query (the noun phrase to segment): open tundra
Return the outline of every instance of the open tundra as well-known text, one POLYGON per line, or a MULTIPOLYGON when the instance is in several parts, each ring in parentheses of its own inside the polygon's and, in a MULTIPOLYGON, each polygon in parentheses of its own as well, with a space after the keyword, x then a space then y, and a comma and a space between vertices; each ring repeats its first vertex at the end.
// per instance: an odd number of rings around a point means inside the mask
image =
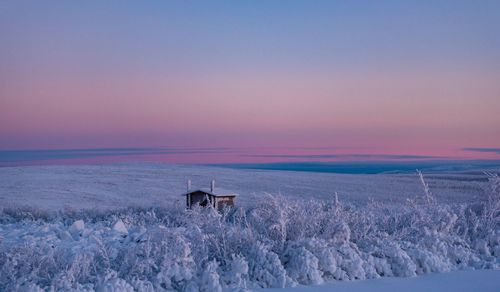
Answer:
POLYGON ((57 166, 0 168, 0 290, 162 291, 166 290, 205 291, 235 290, 320 284, 326 281, 345 281, 393 277, 409 277, 430 273, 477 269, 498 269, 500 265, 500 181, 495 174, 486 175, 479 172, 420 176, 413 174, 346 175, 273 171, 237 170, 207 167, 154 164, 129 164, 100 166, 57 166), (180 194, 184 192, 186 179, 192 179, 194 187, 205 187, 215 177, 219 186, 239 194, 235 207, 218 212, 210 208, 185 209, 185 200, 180 194))

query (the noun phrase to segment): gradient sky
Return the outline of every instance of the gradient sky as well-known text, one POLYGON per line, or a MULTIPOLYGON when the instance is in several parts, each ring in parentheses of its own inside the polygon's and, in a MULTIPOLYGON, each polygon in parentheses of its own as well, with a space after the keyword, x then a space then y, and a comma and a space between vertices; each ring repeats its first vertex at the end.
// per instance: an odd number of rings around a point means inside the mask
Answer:
POLYGON ((488 151, 463 151, 462 148, 496 148, 500 146, 500 1, 449 1, 75 1, 0 1, 0 150, 126 147, 305 147, 323 151, 301 151, 306 154, 325 153, 324 147, 333 147, 341 153, 413 154, 475 158, 498 158, 500 153, 488 151))

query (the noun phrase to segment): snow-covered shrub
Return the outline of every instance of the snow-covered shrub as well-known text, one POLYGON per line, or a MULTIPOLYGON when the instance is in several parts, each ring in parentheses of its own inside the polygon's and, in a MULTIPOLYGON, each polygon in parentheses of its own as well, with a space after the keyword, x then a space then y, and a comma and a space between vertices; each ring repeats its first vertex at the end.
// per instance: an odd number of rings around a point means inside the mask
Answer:
POLYGON ((302 244, 290 241, 288 244, 283 256, 284 260, 284 265, 286 269, 289 276, 295 281, 301 284, 319 284, 323 282, 322 273, 319 269, 319 262, 318 258, 303 246, 302 244))
POLYGON ((283 196, 274 196, 268 195, 266 199, 261 202, 254 208, 250 210, 248 218, 249 222, 259 235, 262 235, 272 243, 272 251, 280 253, 284 250, 287 238, 289 222, 291 218, 290 214, 294 208, 295 204, 286 200, 283 196))
POLYGON ((208 292, 212 291, 217 292, 221 292, 222 288, 220 284, 220 278, 217 272, 218 264, 218 263, 214 260, 207 263, 201 275, 199 290, 203 292, 208 292))
MULTIPOLYGON (((119 278, 117 273, 113 270, 109 270, 100 280, 100 284, 99 282, 96 290, 100 292, 117 292, 121 291, 128 292, 134 292, 134 288, 128 282, 123 279, 119 278)), ((66 290, 68 289, 64 289, 62 290, 66 290)))
POLYGON ((402 277, 407 277, 416 275, 416 265, 408 255, 405 250, 403 250, 398 242, 392 241, 384 240, 380 243, 379 254, 385 258, 391 270, 393 276, 402 277))
POLYGON ((483 224, 485 224, 485 229, 488 230, 493 230, 491 229, 498 230, 500 227, 500 177, 496 174, 490 173, 486 173, 490 184, 490 188, 491 189, 487 190, 488 194, 488 199, 485 205, 483 215, 483 224))
POLYGON ((249 270, 249 274, 250 280, 254 282, 261 287, 282 288, 286 286, 287 282, 287 274, 277 254, 270 250, 270 248, 264 243, 257 242, 257 244, 251 248, 247 255, 249 270))
POLYGON ((318 259, 318 268, 321 272, 324 279, 329 279, 340 278, 337 273, 340 269, 337 265, 338 252, 336 248, 328 244, 325 240, 317 238, 312 238, 308 239, 304 239, 301 244, 318 259))
POLYGON ((241 289, 246 289, 247 287, 249 267, 247 260, 243 256, 239 255, 236 256, 233 254, 230 259, 226 262, 226 266, 221 268, 225 269, 224 270, 222 280, 227 287, 234 289, 238 288, 241 289))
POLYGON ((282 196, 267 196, 262 200, 248 205, 219 212, 211 208, 195 208, 187 210, 174 204, 158 208, 132 208, 116 210, 98 210, 47 212, 34 209, 0 209, 0 291, 42 290, 87 291, 219 291, 223 289, 249 289, 261 287, 285 287, 297 284, 316 284, 326 280, 351 280, 393 276, 402 277, 461 269, 500 268, 500 184, 497 174, 487 174, 491 186, 487 191, 487 198, 468 204, 440 204, 435 198, 420 173, 420 178, 424 188, 424 196, 418 195, 406 204, 371 202, 365 205, 354 205, 339 200, 337 195, 330 200, 290 200, 282 196))
POLYGON ((359 251, 355 245, 350 243, 344 243, 337 247, 337 254, 336 261, 339 268, 335 278, 341 280, 352 280, 365 279, 366 277, 364 266, 364 262, 359 251))

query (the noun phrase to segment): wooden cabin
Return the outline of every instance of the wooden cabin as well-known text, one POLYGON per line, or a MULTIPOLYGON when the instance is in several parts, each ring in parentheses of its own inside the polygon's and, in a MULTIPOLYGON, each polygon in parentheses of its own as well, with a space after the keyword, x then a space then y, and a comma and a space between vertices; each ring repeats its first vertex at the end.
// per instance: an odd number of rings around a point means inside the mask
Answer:
POLYGON ((234 193, 227 192, 220 189, 215 189, 215 180, 212 181, 209 189, 199 189, 191 190, 191 183, 188 179, 187 186, 187 192, 182 195, 186 197, 186 206, 191 209, 193 206, 198 205, 205 207, 211 206, 218 210, 222 210, 226 206, 233 206, 236 204, 234 202, 237 195, 234 193))

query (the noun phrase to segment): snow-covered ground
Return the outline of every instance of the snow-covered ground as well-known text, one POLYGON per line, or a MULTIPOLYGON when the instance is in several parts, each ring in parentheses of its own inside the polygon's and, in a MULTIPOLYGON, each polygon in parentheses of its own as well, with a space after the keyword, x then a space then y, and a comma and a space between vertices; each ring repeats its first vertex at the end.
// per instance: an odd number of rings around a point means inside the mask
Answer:
MULTIPOLYGON (((436 273, 410 278, 383 278, 371 280, 355 281, 338 281, 326 283, 320 285, 306 286, 302 286, 286 289, 290 292, 325 292, 329 291, 336 292, 381 292, 394 291, 417 292, 441 292, 445 291, 462 292, 480 291, 483 292, 498 292, 500 289, 500 270, 473 270, 471 271, 457 271, 445 273, 436 273)), ((265 289, 262 291, 271 292, 283 291, 276 289, 265 289)))
POLYGON ((213 291, 288 287, 294 291, 338 290, 353 291, 367 289, 416 291, 466 289, 470 283, 456 284, 461 281, 482 281, 483 292, 498 285, 498 270, 500 266, 500 181, 496 175, 487 176, 478 172, 424 175, 431 191, 426 194, 417 174, 351 175, 229 169, 208 167, 155 164, 120 164, 114 165, 13 167, 0 169, 0 290, 14 290, 147 291, 179 290, 184 291, 213 291), (208 209, 185 210, 181 194, 185 189, 185 181, 190 177, 195 187, 205 187, 213 177, 224 188, 239 193, 237 208, 221 213, 208 209))
MULTIPOLYGON (((0 206, 31 206, 39 208, 57 210, 67 207, 74 208, 108 208, 161 205, 177 200, 184 202, 178 195, 185 191, 186 180, 191 179, 194 187, 208 187, 211 180, 216 178, 218 186, 240 194, 238 200, 240 204, 246 204, 259 198, 267 193, 274 194, 280 193, 289 198, 323 199, 331 197, 336 191, 342 200, 364 204, 370 199, 381 202, 402 202, 422 194, 422 189, 416 174, 379 174, 375 175, 318 173, 285 171, 243 170, 203 166, 158 164, 148 163, 135 163, 133 164, 52 166, 10 167, 0 168, 0 206)), ((480 172, 473 173, 425 174, 428 184, 439 201, 444 203, 471 202, 485 199, 484 190, 487 185, 486 176, 480 172)))

